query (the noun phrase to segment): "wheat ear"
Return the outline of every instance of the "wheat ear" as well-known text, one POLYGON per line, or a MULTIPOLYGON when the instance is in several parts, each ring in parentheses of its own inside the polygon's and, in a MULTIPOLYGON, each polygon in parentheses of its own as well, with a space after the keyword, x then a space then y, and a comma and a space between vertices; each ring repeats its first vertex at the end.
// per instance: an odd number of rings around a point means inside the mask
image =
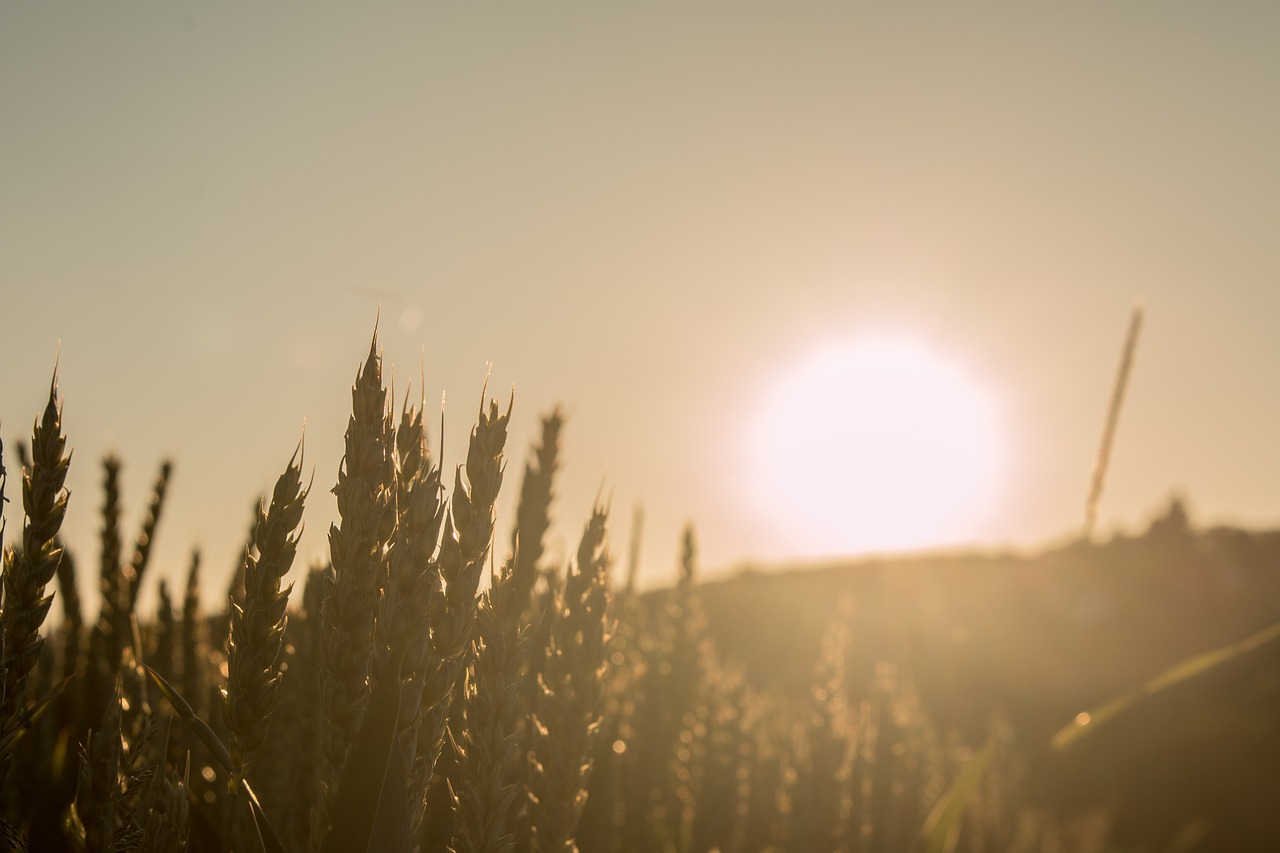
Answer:
POLYGON ((536 743, 530 798, 533 849, 539 853, 572 853, 578 849, 573 837, 587 797, 587 787, 592 765, 592 748, 600 726, 608 632, 607 554, 605 547, 607 515, 598 507, 585 528, 574 565, 567 574, 558 600, 542 673, 535 721, 536 743))
POLYGON ((70 462, 62 427, 55 371, 47 405, 33 428, 31 469, 23 471, 23 505, 26 518, 22 533, 22 551, 16 555, 10 548, 3 553, 3 629, 5 637, 3 720, 5 727, 23 708, 28 677, 35 665, 43 644, 39 631, 50 607, 52 596, 46 594, 46 588, 54 579, 62 554, 57 538, 66 512, 68 494, 64 485, 70 462))
POLYGON ((544 551, 544 540, 551 521, 550 509, 554 497, 553 486, 560 453, 560 438, 565 418, 558 406, 542 418, 540 439, 525 467, 517 511, 516 527, 512 535, 512 553, 516 556, 512 575, 516 595, 521 611, 528 610, 544 551))
POLYGON ((522 705, 520 690, 527 632, 522 624, 522 601, 516 582, 513 557, 495 576, 490 589, 483 594, 477 612, 472 675, 467 687, 464 705, 465 726, 459 735, 460 761, 457 822, 454 849, 471 853, 505 853, 515 848, 516 836, 515 816, 518 786, 522 782, 520 721, 522 705))
POLYGON ((152 667, 167 679, 177 682, 175 662, 176 641, 178 630, 177 621, 174 613, 172 600, 166 579, 161 578, 157 588, 158 599, 153 630, 155 637, 154 651, 152 657, 152 667))
POLYGON ((173 469, 173 462, 167 459, 162 461, 139 533, 135 541, 134 550, 129 563, 123 570, 129 612, 135 608, 145 571, 149 565, 155 535, 165 503, 166 496, 173 469))
POLYGON ((122 829, 120 775, 125 757, 121 724, 120 687, 118 682, 106 708, 106 712, 97 730, 88 734, 81 749, 78 780, 74 802, 71 808, 71 827, 82 848, 89 851, 114 850, 118 832, 122 829))
MULTIPOLYGON (((388 553, 387 585, 378 622, 379 677, 389 677, 388 664, 390 649, 409 641, 399 674, 407 681, 402 691, 398 741, 405 767, 413 768, 417 754, 423 674, 427 664, 428 632, 421 630, 423 615, 438 614, 443 606, 444 593, 438 565, 434 558, 445 511, 439 468, 433 465, 427 446, 421 409, 408 406, 406 401, 395 436, 397 471, 397 525, 388 553)), ((418 802, 423 794, 416 781, 409 777, 407 794, 410 802, 418 802)))
POLYGON ((100 601, 97 619, 91 632, 87 675, 94 719, 105 709, 104 701, 118 667, 121 651, 127 640, 128 622, 121 554, 120 519, 121 515, 120 460, 112 454, 102 459, 104 501, 101 508, 99 585, 100 601))
POLYGON ((200 615, 199 588, 201 557, 200 550, 192 550, 182 604, 180 648, 183 693, 198 714, 201 708, 204 691, 203 671, 200 663, 204 656, 204 631, 200 615))
MULTIPOLYGON (((431 614, 430 647, 422 669, 421 716, 411 786, 424 793, 443 745, 452 704, 466 672, 465 653, 471 645, 479 580, 492 541, 495 503, 503 480, 503 454, 512 407, 501 415, 496 402, 491 401, 487 412, 482 408, 471 434, 465 466, 466 482, 461 468, 456 471, 437 562, 440 577, 446 586, 438 608, 431 614)), ((425 803, 419 803, 414 825, 421 825, 425 803)))
POLYGON ((243 607, 232 604, 228 654, 228 678, 223 707, 224 719, 231 735, 229 749, 232 761, 233 783, 237 788, 250 754, 265 741, 271 708, 281 677, 279 662, 287 622, 286 609, 291 586, 282 588, 283 579, 291 567, 296 553, 307 491, 301 484, 301 457, 300 448, 275 484, 269 507, 260 507, 251 547, 245 549, 245 595, 243 607))
POLYGON ((324 719, 321 738, 324 755, 321 777, 323 794, 312 840, 319 847, 327 825, 329 806, 351 745, 357 736, 369 696, 379 582, 384 572, 385 546, 395 522, 390 448, 387 435, 386 400, 375 333, 367 358, 358 372, 352 391, 352 411, 345 437, 345 453, 334 491, 341 523, 330 526, 329 541, 332 570, 320 610, 322 649, 320 675, 320 693, 324 719))

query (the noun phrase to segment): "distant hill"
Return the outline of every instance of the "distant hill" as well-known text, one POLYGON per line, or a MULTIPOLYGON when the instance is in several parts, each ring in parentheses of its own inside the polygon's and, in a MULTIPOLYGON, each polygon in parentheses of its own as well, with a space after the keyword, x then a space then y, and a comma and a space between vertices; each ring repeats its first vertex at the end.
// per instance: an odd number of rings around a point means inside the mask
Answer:
POLYGON ((979 741, 994 711, 1008 717, 1029 757, 1037 797, 1068 809, 1099 802, 1117 803, 1120 836, 1128 828, 1143 838, 1151 822, 1190 820, 1203 813, 1238 828, 1242 839, 1272 839, 1280 850, 1280 817, 1271 805, 1280 799, 1280 653, 1269 647, 1231 668, 1152 702, 1066 755, 1053 754, 1048 745, 1052 734, 1082 712, 1127 692, 1188 657, 1233 643, 1280 621, 1280 531, 1250 531, 1232 528, 1192 529, 1177 502, 1140 537, 1119 536, 1099 544, 1073 543, 1031 554, 950 554, 853 562, 799 570, 747 571, 701 588, 715 643, 726 657, 740 662, 753 681, 798 697, 807 689, 822 635, 832 619, 845 619, 853 629, 852 682, 869 684, 877 661, 891 661, 916 683, 926 708, 936 720, 979 741))

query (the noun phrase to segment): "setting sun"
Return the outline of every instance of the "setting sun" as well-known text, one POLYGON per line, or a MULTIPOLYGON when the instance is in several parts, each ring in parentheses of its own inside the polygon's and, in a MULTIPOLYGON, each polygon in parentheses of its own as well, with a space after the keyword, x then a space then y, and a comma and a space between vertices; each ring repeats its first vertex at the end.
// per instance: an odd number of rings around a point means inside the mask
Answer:
POLYGON ((781 374, 763 401, 751 436, 755 498, 795 546, 812 554, 925 547, 963 536, 992 496, 998 481, 1002 442, 990 397, 958 365, 937 352, 905 339, 867 338, 823 347, 806 360, 781 374))

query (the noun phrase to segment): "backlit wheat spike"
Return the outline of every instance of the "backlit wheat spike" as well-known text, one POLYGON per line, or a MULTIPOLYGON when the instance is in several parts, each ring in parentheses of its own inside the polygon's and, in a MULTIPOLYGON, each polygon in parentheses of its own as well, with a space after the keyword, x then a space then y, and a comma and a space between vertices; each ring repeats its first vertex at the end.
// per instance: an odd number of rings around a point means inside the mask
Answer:
POLYGON ((586 803, 576 836, 581 846, 587 849, 606 849, 618 853, 641 846, 643 840, 633 830, 643 823, 644 814, 634 811, 633 790, 637 781, 630 772, 635 764, 637 741, 637 715, 641 701, 640 682, 647 665, 642 645, 647 626, 645 603, 639 597, 624 593, 610 600, 611 620, 615 627, 609 640, 610 662, 605 678, 603 720, 596 747, 596 755, 591 784, 592 794, 586 803))
POLYGON ((530 460, 526 463, 517 510, 516 526, 512 534, 512 552, 515 556, 514 583, 522 611, 528 609, 544 551, 544 540, 551 521, 551 507, 554 497, 554 479, 559 460, 561 431, 566 417, 557 406, 542 418, 540 441, 533 449, 530 460))
POLYGON ((301 455, 299 450, 276 482, 269 506, 260 507, 251 547, 245 550, 245 596, 243 608, 232 603, 228 659, 228 677, 223 706, 224 718, 231 734, 230 751, 236 785, 250 756, 265 740, 272 705, 281 677, 279 663, 287 619, 285 612, 291 587, 282 587, 283 579, 292 565, 297 548, 307 490, 301 484, 301 455))
POLYGON ((290 612, 280 661, 281 675, 278 688, 272 704, 268 737, 252 757, 249 776, 274 826, 285 840, 289 850, 306 850, 310 833, 311 809, 319 793, 318 716, 316 670, 311 651, 303 651, 310 643, 305 616, 297 612, 290 612))
POLYGON ((607 611, 607 569, 609 560, 605 545, 607 517, 602 509, 596 509, 585 529, 578 549, 577 560, 566 576, 557 607, 541 679, 542 690, 535 713, 536 743, 530 797, 533 849, 541 853, 577 851, 574 835, 586 800, 592 765, 592 748, 600 727, 604 672, 609 629, 607 611))
POLYGON ((742 779, 742 765, 745 751, 749 750, 749 729, 743 719, 755 700, 740 669, 721 664, 717 659, 707 670, 703 692, 708 698, 707 733, 700 740, 702 769, 698 788, 694 793, 694 810, 692 828, 693 848, 706 850, 717 847, 732 851, 735 828, 741 821, 740 807, 745 804, 749 780, 742 779))
POLYGON ((175 768, 176 774, 163 767, 154 768, 141 809, 144 816, 143 836, 139 850, 143 853, 177 853, 188 849, 190 829, 190 808, 188 800, 188 792, 190 784, 190 756, 185 756, 175 768))
POLYGON ((847 686, 844 679, 844 659, 849 640, 848 627, 839 621, 832 623, 825 635, 811 691, 808 719, 804 720, 806 761, 798 767, 792 794, 794 817, 789 841, 791 850, 844 849, 850 845, 844 816, 851 812, 851 795, 848 788, 850 744, 847 728, 847 686))
MULTIPOLYGON (((432 560, 443 516, 444 505, 438 472, 430 464, 420 409, 405 406, 395 433, 396 476, 395 480, 397 523, 387 554, 388 571, 378 621, 377 670, 380 676, 386 665, 389 651, 413 631, 422 628, 421 616, 432 609, 435 594, 440 591, 440 585, 432 560)), ((406 653, 404 672, 415 673, 420 663, 424 641, 406 653)))
MULTIPOLYGON (((450 711, 467 669, 464 655, 471 644, 479 579, 492 542, 495 504, 503 479, 503 455, 513 400, 505 414, 500 414, 496 401, 491 401, 487 412, 482 408, 470 436, 466 464, 456 471, 438 557, 439 574, 445 585, 440 607, 432 614, 430 648, 423 665, 421 715, 410 785, 424 793, 444 742, 450 711)), ((424 802, 415 816, 415 827, 421 824, 424 802)))
POLYGON ((684 838, 692 832, 697 797, 704 771, 706 721, 709 711, 706 693, 711 669, 707 622, 697 588, 697 538, 693 525, 689 522, 682 531, 679 575, 676 588, 669 604, 672 644, 668 657, 670 677, 662 692, 672 704, 675 736, 669 747, 664 810, 668 820, 668 831, 673 837, 684 838))
POLYGON ((154 640, 154 651, 149 664, 170 681, 177 681, 175 658, 178 633, 178 623, 173 610, 173 604, 166 579, 161 578, 157 590, 157 601, 155 621, 153 628, 154 640))
POLYGON ((200 550, 194 550, 191 555, 182 604, 180 653, 183 693, 198 714, 201 709, 200 699, 204 694, 204 682, 202 666, 205 643, 204 628, 200 614, 199 590, 201 559, 200 550))
POLYGON ((621 797, 627 822, 624 848, 684 847, 693 830, 695 795, 701 780, 694 778, 703 771, 696 766, 704 748, 706 720, 709 711, 704 693, 711 651, 706 636, 707 626, 696 588, 696 539, 690 526, 682 534, 678 581, 674 589, 663 590, 652 608, 643 608, 631 597, 623 598, 622 617, 640 623, 619 631, 625 644, 619 651, 641 659, 632 689, 638 709, 626 726, 630 731, 624 759, 625 792, 621 797))
MULTIPOLYGON (((421 409, 405 405, 395 435, 397 471, 397 526, 388 553, 387 581, 378 622, 378 677, 384 677, 390 649, 398 646, 413 632, 419 632, 407 648, 401 671, 406 681, 398 722, 400 750, 406 767, 414 766, 418 746, 422 685, 427 658, 429 636, 422 620, 440 612, 445 594, 434 556, 446 509, 439 469, 431 463, 421 409)), ((423 795, 414 779, 409 778, 407 795, 415 804, 423 795)))
MULTIPOLYGON (((118 667, 119 658, 126 639, 128 612, 121 555, 121 496, 120 483, 121 461, 112 454, 102 459, 104 501, 101 508, 100 557, 98 582, 100 598, 98 616, 91 633, 87 670, 88 691, 92 702, 104 701, 118 667)), ((88 710, 92 718, 99 717, 106 705, 98 705, 88 710)))
POLYGON ((33 427, 30 470, 24 470, 22 491, 25 521, 22 533, 22 551, 17 554, 5 550, 3 570, 3 628, 5 639, 3 721, 5 729, 25 704, 27 679, 35 665, 44 641, 38 632, 50 607, 52 596, 46 594, 46 588, 54 579, 62 554, 57 538, 67 509, 68 493, 64 485, 70 462, 62 427, 55 372, 45 410, 33 427))
POLYGON ((321 584, 327 573, 322 566, 313 565, 306 571, 300 594, 292 599, 302 607, 289 614, 280 662, 281 678, 273 703, 268 737, 253 758, 250 777, 273 825, 279 832, 290 852, 309 850, 313 805, 319 798, 319 774, 323 756, 319 754, 319 738, 322 715, 318 699, 318 659, 320 642, 317 625, 321 584))
POLYGON ((334 793, 350 746, 357 736, 369 696, 379 582, 384 573, 385 547, 395 525, 391 453, 386 432, 386 398, 375 332, 367 358, 358 371, 352 391, 352 410, 345 437, 345 452, 334 491, 341 523, 330 526, 329 545, 333 573, 320 610, 322 644, 320 693, 326 721, 321 741, 325 758, 321 787, 326 793, 317 816, 316 836, 312 839, 318 850, 327 824, 328 802, 334 793))
POLYGON ((114 839, 121 826, 120 803, 120 776, 124 755, 122 737, 119 689, 118 685, 107 704, 106 714, 97 727, 87 735, 80 752, 79 775, 71 817, 73 830, 86 851, 105 851, 114 849, 114 839))
POLYGON ((128 610, 135 608, 145 572, 149 565, 156 532, 164 506, 174 463, 167 459, 162 461, 141 527, 135 541, 134 550, 129 563, 124 568, 125 587, 128 592, 128 610))
MULTIPOLYGON (((330 845, 359 850, 547 851, 870 851, 918 849, 926 819, 971 764, 961 739, 931 723, 907 679, 888 663, 860 695, 872 663, 898 653, 903 671, 927 672, 908 633, 900 647, 883 640, 881 626, 859 637, 854 659, 843 622, 829 630, 808 697, 755 678, 793 680, 831 602, 794 607, 781 576, 700 587, 694 531, 686 528, 671 588, 609 600, 605 511, 595 510, 568 567, 531 558, 547 528, 561 427, 558 409, 548 416, 524 482, 514 553, 477 597, 485 565, 493 566, 494 528, 510 414, 485 397, 462 464, 448 477, 428 452, 421 411, 406 404, 392 425, 375 344, 357 374, 337 495, 341 519, 329 539, 332 565, 312 570, 299 608, 286 615, 288 570, 299 542, 305 490, 296 457, 255 512, 234 606, 225 615, 200 613, 199 554, 194 554, 182 603, 163 579, 154 617, 136 608, 168 478, 163 468, 132 557, 121 558, 120 461, 106 459, 102 527, 104 608, 87 655, 79 646, 76 569, 52 527, 36 520, 65 509, 66 485, 48 483, 49 458, 66 468, 60 429, 44 430, 45 420, 61 415, 51 398, 23 467, 27 524, 20 547, 5 547, 0 653, 6 688, 18 661, 10 617, 33 597, 13 591, 27 560, 62 554, 33 601, 43 615, 54 577, 65 608, 64 627, 41 640, 38 620, 27 635, 39 651, 22 687, 0 702, 19 711, 0 720, 0 756, 12 763, 0 793, 0 849, 135 853, 199 849, 311 851, 336 812, 330 845), (349 726, 359 726, 335 812, 326 811, 334 735, 346 746, 349 726), (522 590, 521 582, 554 569, 563 577, 522 590), (751 603, 763 596, 777 615, 771 623, 751 603), (148 682, 139 663, 146 651, 159 678, 148 682), (392 646, 405 656, 392 677, 386 663, 392 646), (87 666, 90 677, 57 680, 87 666), (431 779, 429 815, 421 801, 431 779), (724 659, 711 637, 726 639, 724 659)), ((1105 820, 1080 836, 1071 824, 1024 808, 1011 740, 992 751, 991 768, 964 806, 957 852, 1047 849, 1084 853, 1105 850, 1105 820)), ((894 628, 955 638, 950 620, 918 622, 882 589, 866 597, 894 628)), ((817 598, 838 587, 816 572, 802 595, 817 598)), ((637 575, 640 520, 637 512, 628 576, 637 575)), ((1265 537, 1254 537, 1247 549, 1269 554, 1265 537)), ((901 590, 913 589, 915 570, 907 569, 901 590)), ((221 598, 221 576, 204 593, 221 598)), ((1209 534, 1196 547, 1218 548, 1209 534)))
POLYGON ((525 779, 521 762, 520 712, 523 704, 519 693, 527 632, 522 622, 522 601, 516 588, 513 562, 506 563, 494 578, 491 588, 482 595, 477 614, 472 677, 468 683, 464 704, 465 725, 460 736, 460 762, 457 823, 453 848, 461 853, 504 853, 515 849, 517 794, 525 779))

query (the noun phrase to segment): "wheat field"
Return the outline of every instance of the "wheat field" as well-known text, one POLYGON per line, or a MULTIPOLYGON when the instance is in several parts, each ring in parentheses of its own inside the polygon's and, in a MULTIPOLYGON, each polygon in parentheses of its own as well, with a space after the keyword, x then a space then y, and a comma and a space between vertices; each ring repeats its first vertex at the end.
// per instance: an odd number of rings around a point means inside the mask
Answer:
POLYGON ((1008 726, 993 718, 984 741, 970 742, 930 721, 909 678, 887 661, 857 681, 846 666, 853 642, 846 622, 832 619, 803 694, 756 685, 714 642, 700 595, 695 531, 687 529, 671 587, 643 595, 635 592, 636 542, 624 567, 615 564, 608 505, 599 505, 583 523, 575 556, 562 566, 543 550, 552 521, 564 414, 548 411, 521 474, 516 529, 509 544, 494 541, 495 506, 509 494, 507 428, 517 409, 490 399, 476 415, 465 461, 450 477, 430 451, 420 406, 392 407, 375 338, 354 382, 342 469, 335 484, 313 482, 299 444, 261 504, 221 612, 201 612, 201 556, 193 554, 184 590, 159 582, 156 610, 137 609, 173 466, 162 463, 139 531, 121 529, 120 459, 103 458, 100 505, 64 489, 74 438, 63 435, 56 375, 30 438, 17 446, 22 469, 2 481, 22 520, 3 532, 3 835, 12 850, 102 851, 695 851, 1100 850, 1106 847, 1106 817, 1060 819, 1023 801, 1021 759, 1008 726), (329 561, 308 568, 302 589, 281 585, 293 565, 306 506, 332 486, 341 520, 328 531, 329 561), (98 512, 101 532, 94 572, 90 544, 62 542, 60 528, 66 512, 98 512), (103 603, 95 616, 84 611, 78 585, 97 582, 103 603))

